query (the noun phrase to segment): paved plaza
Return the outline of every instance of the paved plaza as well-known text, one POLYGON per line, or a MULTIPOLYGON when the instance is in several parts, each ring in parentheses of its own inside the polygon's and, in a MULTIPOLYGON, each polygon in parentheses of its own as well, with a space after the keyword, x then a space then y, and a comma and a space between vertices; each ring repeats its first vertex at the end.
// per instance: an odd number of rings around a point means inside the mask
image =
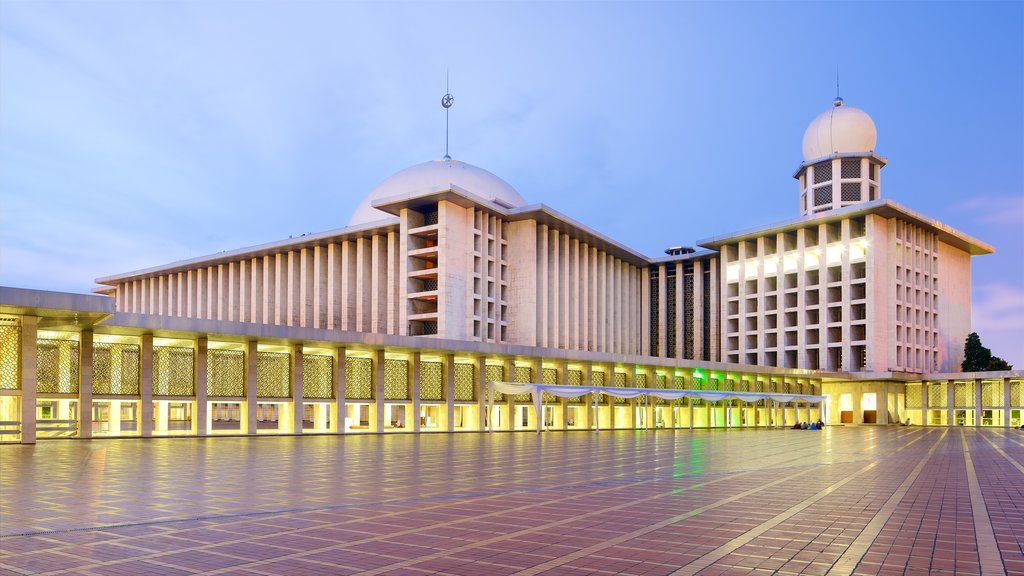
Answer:
POLYGON ((1024 574, 1024 433, 1006 429, 883 428, 863 427, 807 431, 681 431, 293 437, 64 441, 0 447, 0 574, 174 575, 200 573, 230 575, 371 575, 632 574, 1024 574))

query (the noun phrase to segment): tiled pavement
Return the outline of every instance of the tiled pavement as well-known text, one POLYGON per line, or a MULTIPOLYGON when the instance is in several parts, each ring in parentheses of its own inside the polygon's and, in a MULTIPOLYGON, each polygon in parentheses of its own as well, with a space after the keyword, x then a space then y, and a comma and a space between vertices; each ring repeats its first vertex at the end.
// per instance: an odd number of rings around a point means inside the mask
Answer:
POLYGON ((513 574, 575 575, 596 574, 1024 574, 1024 433, 1008 430, 859 427, 809 431, 600 432, 438 435, 57 441, 0 446, 0 575, 45 573, 126 576, 195 574, 250 575, 439 574, 474 576, 513 574))

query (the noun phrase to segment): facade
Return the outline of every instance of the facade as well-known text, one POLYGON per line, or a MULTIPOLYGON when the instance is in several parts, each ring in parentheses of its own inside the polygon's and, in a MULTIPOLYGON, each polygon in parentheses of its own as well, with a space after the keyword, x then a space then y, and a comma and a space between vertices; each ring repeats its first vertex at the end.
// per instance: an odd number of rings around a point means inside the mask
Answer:
POLYGON ((804 160, 798 168, 800 215, 793 220, 702 240, 697 248, 673 247, 663 257, 649 258, 542 204, 529 204, 515 189, 488 171, 447 157, 408 168, 386 179, 365 198, 346 227, 98 279, 97 297, 7 289, 0 292, 0 437, 28 442, 39 436, 398 431, 622 427, 755 427, 823 417, 831 423, 912 422, 919 424, 1009 425, 1021 421, 1021 373, 958 374, 964 340, 970 331, 970 257, 992 253, 992 247, 881 196, 881 171, 887 161, 875 154, 876 128, 868 115, 839 100, 810 124, 803 139, 804 160), (487 382, 503 382, 757 393, 760 399, 701 400, 625 399, 591 394, 573 398, 547 397, 543 410, 532 410, 530 397, 504 397, 492 408, 486 408, 487 382), (800 396, 826 396, 823 409, 809 399, 800 396))

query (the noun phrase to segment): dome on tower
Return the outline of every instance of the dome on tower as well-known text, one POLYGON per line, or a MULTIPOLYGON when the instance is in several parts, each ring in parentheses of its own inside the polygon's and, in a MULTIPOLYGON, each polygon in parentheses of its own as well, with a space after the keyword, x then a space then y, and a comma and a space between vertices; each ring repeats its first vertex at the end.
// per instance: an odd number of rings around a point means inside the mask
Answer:
POLYGON ((877 135, 875 124, 869 115, 862 110, 849 106, 845 106, 841 98, 837 98, 833 107, 816 117, 810 124, 804 134, 802 147, 804 160, 808 161, 838 153, 866 153, 874 151, 877 135))
POLYGON ((415 195, 433 190, 446 189, 452 185, 482 198, 506 207, 518 207, 526 204, 525 199, 509 184, 489 171, 458 160, 443 158, 408 167, 390 176, 374 188, 363 200, 357 208, 349 222, 349 226, 359 225, 387 218, 392 215, 372 207, 373 203, 381 199, 415 195))

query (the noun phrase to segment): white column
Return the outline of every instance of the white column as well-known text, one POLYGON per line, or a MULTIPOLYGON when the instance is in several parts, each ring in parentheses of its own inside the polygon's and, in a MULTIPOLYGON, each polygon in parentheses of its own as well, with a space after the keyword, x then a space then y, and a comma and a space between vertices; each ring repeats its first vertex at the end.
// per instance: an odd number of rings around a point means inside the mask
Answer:
POLYGON ((379 433, 384 433, 386 421, 385 412, 384 392, 385 384, 385 349, 379 349, 374 352, 373 357, 372 369, 374 388, 373 396, 376 415, 376 423, 375 430, 379 433))
POLYGON ((421 357, 420 352, 416 351, 411 354, 410 361, 412 374, 411 379, 411 393, 413 409, 412 419, 413 421, 413 431, 417 433, 421 431, 421 421, 420 417, 421 411, 421 357))
MULTIPOLYGON (((139 428, 142 437, 152 436, 154 423, 153 404, 153 379, 154 365, 153 338, 152 334, 143 334, 141 338, 140 374, 140 405, 137 414, 140 419, 139 428)), ((112 402, 111 415, 116 410, 112 402)))
POLYGON ((245 358, 246 362, 245 395, 245 406, 244 417, 240 431, 246 434, 253 435, 257 434, 257 366, 258 342, 254 340, 246 343, 246 351, 245 358))
MULTIPOLYGON (((80 335, 79 352, 79 392, 78 423, 78 438, 92 438, 92 396, 93 374, 93 352, 94 336, 92 330, 83 330, 80 335)), ((33 416, 35 412, 33 408, 33 416)))
POLYGON ((39 318, 34 316, 23 316, 21 320, 21 340, 20 344, 21 368, 21 440, 22 444, 36 444, 36 439, 37 370, 38 338, 38 328, 39 318))
POLYGON ((207 435, 208 431, 207 425, 208 417, 207 389, 208 385, 208 341, 206 337, 201 337, 196 340, 195 349, 196 349, 195 384, 196 409, 193 415, 193 430, 196 435, 201 436, 207 435))
POLYGON ((292 433, 297 434, 303 434, 304 400, 304 381, 303 348, 301 344, 291 346, 289 359, 291 363, 291 370, 292 380, 291 384, 292 400, 292 433))
POLYGON ((342 346, 335 349, 332 355, 333 365, 334 387, 333 394, 335 401, 332 405, 332 410, 330 416, 333 430, 338 433, 342 433, 346 432, 345 425, 345 419, 347 415, 346 398, 346 348, 342 346))

